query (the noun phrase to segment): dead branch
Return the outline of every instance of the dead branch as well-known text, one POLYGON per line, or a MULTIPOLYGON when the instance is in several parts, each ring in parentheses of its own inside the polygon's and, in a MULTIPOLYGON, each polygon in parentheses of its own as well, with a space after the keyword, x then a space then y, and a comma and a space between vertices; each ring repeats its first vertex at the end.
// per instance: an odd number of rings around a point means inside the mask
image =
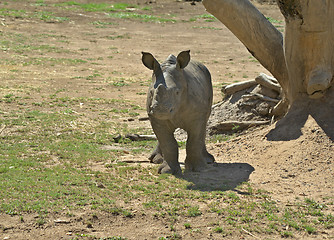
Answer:
POLYGON ((279 103, 280 100, 268 97, 258 93, 249 93, 251 94, 243 95, 242 98, 245 99, 259 99, 265 101, 277 103, 279 103))
POLYGON ((132 134, 128 134, 124 137, 128 138, 133 141, 137 141, 152 140, 157 140, 156 136, 154 135, 146 135, 132 134))
POLYGON ((243 231, 253 237, 257 239, 258 239, 260 238, 256 236, 243 228, 242 229, 243 231))
POLYGON ((137 120, 141 121, 145 121, 149 120, 149 117, 141 117, 137 120))
POLYGON ((214 134, 223 132, 227 132, 244 130, 251 127, 256 126, 258 126, 268 124, 271 122, 269 121, 227 121, 223 122, 219 122, 210 127, 210 134, 214 134))
POLYGON ((247 81, 246 81, 235 83, 225 86, 222 88, 222 92, 226 95, 230 95, 234 93, 251 87, 256 85, 258 83, 254 80, 249 80, 247 81))
POLYGON ((282 90, 280 86, 275 79, 263 73, 261 73, 257 78, 256 76, 255 81, 261 85, 265 87, 273 90, 279 93, 281 93, 282 90))
POLYGON ((219 107, 223 104, 225 103, 222 101, 216 104, 212 105, 212 109, 217 108, 215 107, 219 107))
POLYGON ((281 116, 285 114, 287 109, 288 109, 288 103, 286 99, 285 98, 278 102, 278 104, 271 110, 270 114, 274 115, 275 116, 281 116))

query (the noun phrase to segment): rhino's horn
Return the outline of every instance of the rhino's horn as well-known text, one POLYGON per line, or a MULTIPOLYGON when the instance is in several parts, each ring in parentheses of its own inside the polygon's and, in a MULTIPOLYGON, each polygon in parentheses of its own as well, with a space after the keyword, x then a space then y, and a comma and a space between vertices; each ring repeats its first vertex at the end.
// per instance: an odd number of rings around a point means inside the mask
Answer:
POLYGON ((166 88, 163 84, 159 84, 156 90, 158 94, 159 92, 160 94, 166 92, 166 88))

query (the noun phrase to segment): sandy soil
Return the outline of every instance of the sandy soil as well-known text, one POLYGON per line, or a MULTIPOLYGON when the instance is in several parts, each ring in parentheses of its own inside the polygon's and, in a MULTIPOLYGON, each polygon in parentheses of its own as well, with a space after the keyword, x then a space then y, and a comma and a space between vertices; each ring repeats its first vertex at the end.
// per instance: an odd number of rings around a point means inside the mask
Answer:
MULTIPOLYGON (((268 72, 255 61, 240 42, 219 22, 206 22, 202 19, 192 22, 181 22, 206 13, 204 7, 199 3, 192 5, 188 2, 182 2, 167 0, 157 0, 150 3, 143 0, 137 0, 135 4, 153 6, 152 15, 164 14, 179 20, 175 23, 145 23, 134 20, 111 19, 105 13, 73 12, 59 12, 58 14, 70 18, 70 21, 59 23, 48 23, 33 19, 19 19, 11 17, 1 17, 0 32, 4 34, 22 33, 63 35, 66 41, 50 40, 50 44, 69 50, 64 56, 73 59, 85 56, 95 59, 98 64, 94 66, 81 65, 63 68, 57 65, 43 68, 32 65, 16 76, 5 64, 0 67, 0 79, 3 84, 24 84, 40 87, 40 94, 32 96, 31 101, 37 102, 43 95, 49 95, 62 88, 71 89, 70 92, 59 92, 65 96, 75 96, 117 98, 136 103, 144 108, 146 87, 151 74, 141 63, 141 51, 152 52, 161 62, 171 53, 176 54, 182 50, 191 49, 191 57, 206 64, 212 74, 214 89, 214 103, 220 102, 222 98, 220 88, 222 84, 254 78, 261 72, 268 72), (103 78, 113 77, 124 78, 132 82, 128 86, 124 86, 121 91, 102 81, 88 81, 74 77, 78 75, 89 76, 95 72, 103 73, 103 78), (106 28, 97 28, 91 23, 95 21, 112 22, 116 24, 106 28), (14 74, 13 78, 6 77, 14 74)), ((188 176, 195 184, 203 180, 216 182, 221 176, 236 183, 247 179, 256 188, 270 191, 277 202, 287 205, 298 197, 306 197, 319 201, 333 197, 334 143, 310 116, 304 125, 298 138, 285 141, 269 140, 266 136, 275 126, 270 126, 248 131, 226 142, 212 143, 208 145, 209 151, 214 154, 218 164, 199 176, 188 176), (245 169, 244 175, 240 175, 240 167, 245 169)), ((32 224, 35 215, 26 215, 24 223, 18 223, 18 218, 0 214, 0 221, 9 229, 4 233, 0 233, 1 239, 73 239, 76 232, 100 236, 122 235, 130 239, 157 239, 156 233, 167 234, 166 223, 144 216, 128 219, 113 216, 103 213, 93 220, 95 229, 86 229, 81 220, 90 214, 85 212, 78 212, 68 225, 55 224, 53 220, 60 216, 50 216, 49 224, 40 229, 32 224), (132 230, 129 234, 129 226, 132 230)), ((283 20, 278 9, 272 5, 262 5, 256 4, 266 16, 279 20, 283 20)), ((38 7, 24 2, 9 2, 7 7, 34 11, 38 7)), ((202 235, 184 235, 182 239, 218 239, 206 233, 202 235)), ((333 229, 312 238, 324 239, 334 235, 333 229)), ((231 236, 231 239, 255 239, 246 233, 231 236)), ((133 121, 134 125, 150 129, 149 122, 133 121)), ((2 51, 0 55, 9 58, 14 58, 9 51, 2 51)), ((7 111, 14 106, 4 104, 1 111, 7 111)), ((307 239, 307 236, 301 235, 296 238, 307 239)), ((138 161, 146 161, 146 155, 138 161)), ((327 210, 333 213, 333 205, 327 210)), ((147 115, 142 111, 140 117, 147 115)), ((43 10, 48 11, 47 5, 43 10)), ((54 0, 47 3, 58 2, 54 0)))

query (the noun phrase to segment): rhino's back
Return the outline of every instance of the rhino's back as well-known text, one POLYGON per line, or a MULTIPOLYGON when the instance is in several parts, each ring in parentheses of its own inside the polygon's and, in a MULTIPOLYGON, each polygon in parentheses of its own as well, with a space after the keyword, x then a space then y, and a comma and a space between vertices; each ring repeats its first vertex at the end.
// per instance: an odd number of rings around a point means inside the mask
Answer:
POLYGON ((198 105, 195 107, 207 107, 211 108, 213 95, 212 85, 210 72, 208 70, 202 63, 195 61, 191 61, 184 70, 184 73, 186 77, 188 88, 188 99, 191 104, 198 105))

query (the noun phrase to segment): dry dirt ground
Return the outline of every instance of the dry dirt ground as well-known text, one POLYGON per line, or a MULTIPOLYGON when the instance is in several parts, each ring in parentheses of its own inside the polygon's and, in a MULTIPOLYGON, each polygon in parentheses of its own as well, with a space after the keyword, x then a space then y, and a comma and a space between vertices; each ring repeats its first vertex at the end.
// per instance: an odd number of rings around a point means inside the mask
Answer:
MULTIPOLYGON (((141 51, 152 52, 158 60, 163 60, 171 53, 176 54, 182 50, 191 49, 191 57, 206 64, 212 74, 214 89, 214 103, 220 102, 222 98, 220 91, 222 84, 254 78, 261 72, 268 73, 251 56, 240 42, 219 21, 207 22, 200 18, 196 21, 187 21, 192 17, 206 14, 204 7, 199 3, 192 5, 188 2, 169 0, 148 1, 138 0, 133 2, 141 7, 152 6, 152 16, 161 14, 179 20, 174 23, 147 23, 136 20, 112 19, 102 12, 64 11, 58 8, 48 9, 48 6, 36 6, 27 1, 8 1, 6 8, 24 9, 28 11, 47 10, 55 12, 60 16, 68 17, 71 21, 59 22, 48 22, 37 20, 5 16, 0 19, 0 32, 3 36, 7 34, 58 35, 53 39, 48 37, 45 44, 53 45, 68 50, 63 57, 75 59, 81 57, 95 59, 96 65, 77 65, 64 68, 58 65, 45 67, 31 65, 18 73, 2 64, 0 70, 0 81, 4 84, 27 85, 39 88, 39 94, 32 96, 31 101, 36 102, 44 95, 50 95, 57 91, 59 95, 81 97, 99 97, 128 100, 145 108, 146 88, 151 72, 141 64, 141 51), (100 80, 114 77, 132 83, 120 89, 100 80), (104 28, 97 28, 92 22, 111 22, 115 24, 104 28), (89 81, 75 76, 95 76, 97 81, 89 81), (58 36, 63 36, 63 42, 58 36), (65 87, 68 91, 62 92, 65 87)), ((272 198, 281 204, 287 205, 298 197, 302 198, 307 197, 320 202, 324 199, 333 198, 334 143, 310 116, 300 131, 300 137, 286 141, 269 140, 266 136, 275 126, 270 126, 248 131, 226 142, 210 143, 207 148, 215 157, 221 172, 215 172, 213 177, 210 169, 205 173, 196 175, 198 179, 209 181, 222 174, 228 174, 232 180, 238 177, 240 164, 245 166, 246 176, 254 187, 272 192, 272 198)), ((71 239, 75 237, 67 232, 83 232, 96 236, 114 236, 118 235, 132 239, 157 239, 157 232, 162 234, 168 231, 164 223, 143 217, 130 218, 114 217, 110 219, 108 215, 101 213, 95 223, 95 229, 86 229, 79 220, 68 225, 49 224, 41 229, 30 224, 35 215, 25 215, 25 223, 17 223, 19 219, 1 214, 0 221, 13 229, 5 234, 0 233, 1 239, 71 239)), ((256 4, 265 15, 279 21, 283 20, 278 9, 274 5, 256 4)), ((316 236, 299 235, 299 239, 316 238, 323 239, 333 237, 333 229, 316 236)), ((261 236, 253 236, 245 232, 229 237, 236 239, 261 239, 261 236)), ((183 239, 219 239, 205 233, 194 238, 190 235, 184 234, 183 239)), ((131 124, 150 128, 149 122, 138 122, 137 118, 145 116, 144 110, 131 124)), ((1 50, 0 57, 13 58, 25 58, 25 56, 12 56, 10 51, 1 50)), ((1 111, 9 111, 12 105, 1 105, 1 111)), ((78 211, 76 218, 89 214, 78 211)), ((75 111, 90 111, 79 106, 75 111)), ((60 2, 55 0, 49 0, 48 4, 60 2)), ((328 211, 333 213, 333 206, 329 206, 328 211)), ((57 53, 49 52, 48 58, 57 53)), ((1 0, 0 8, 5 6, 1 0)), ((144 156, 139 160, 146 161, 144 156)))

